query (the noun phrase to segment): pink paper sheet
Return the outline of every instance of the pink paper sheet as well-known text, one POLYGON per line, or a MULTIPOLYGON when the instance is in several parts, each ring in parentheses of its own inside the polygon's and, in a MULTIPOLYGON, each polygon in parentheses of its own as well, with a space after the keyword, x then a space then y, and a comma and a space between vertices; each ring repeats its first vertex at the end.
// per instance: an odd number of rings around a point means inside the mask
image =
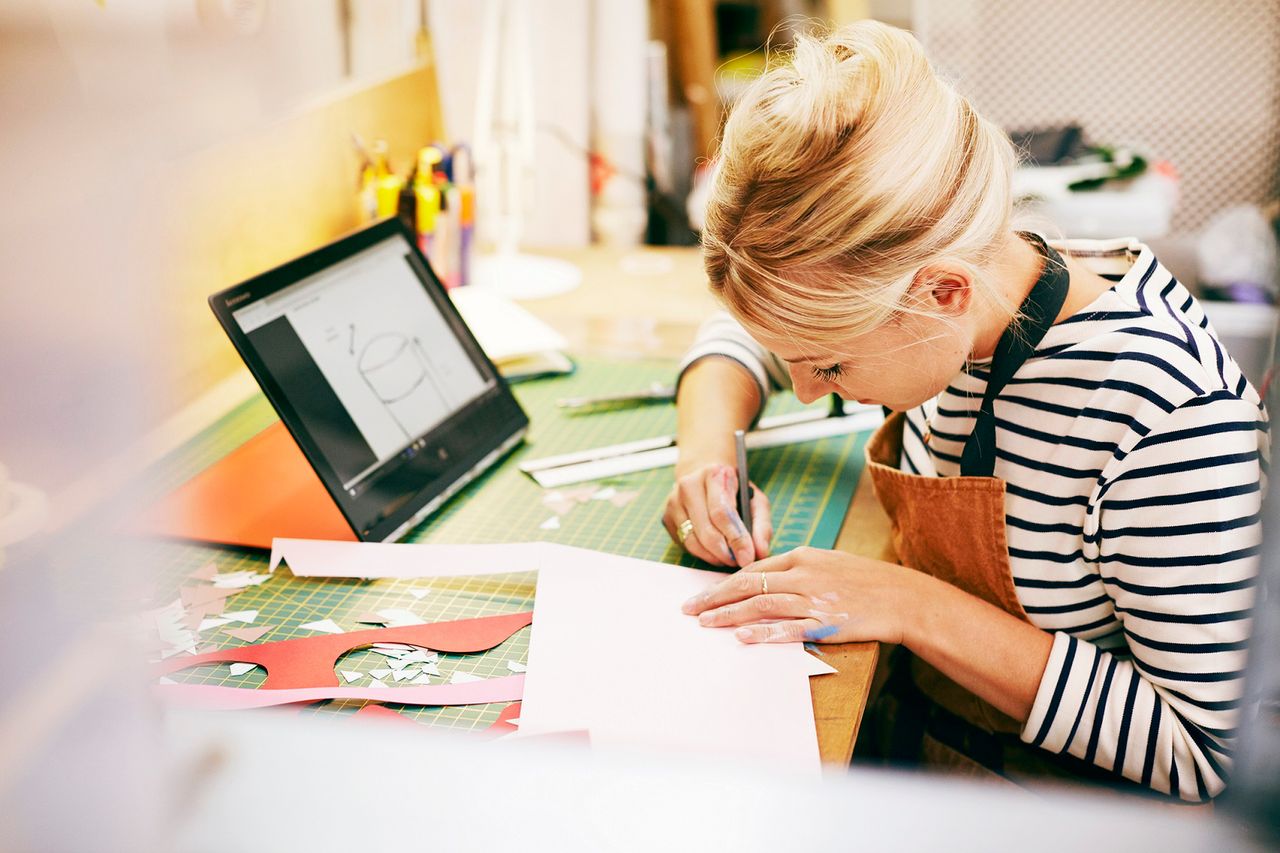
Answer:
POLYGON ((159 684, 152 687, 156 696, 171 705, 212 710, 236 710, 333 699, 370 700, 395 704, 432 706, 467 705, 518 700, 523 694, 525 675, 513 675, 467 683, 378 688, 358 687, 335 687, 271 689, 257 689, 191 684, 159 684))

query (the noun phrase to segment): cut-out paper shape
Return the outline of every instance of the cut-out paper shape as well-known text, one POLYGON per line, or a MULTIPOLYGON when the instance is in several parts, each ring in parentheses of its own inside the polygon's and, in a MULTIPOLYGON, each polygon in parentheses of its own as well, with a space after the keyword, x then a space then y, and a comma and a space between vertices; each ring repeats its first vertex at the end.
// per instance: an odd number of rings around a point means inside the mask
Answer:
POLYGON ((401 659, 407 662, 433 663, 439 660, 439 653, 432 651, 418 649, 408 653, 401 659))
POLYGON ((207 563, 189 575, 190 579, 210 581, 218 574, 218 567, 213 561, 207 563))
POLYGON ((339 672, 347 684, 350 684, 358 680, 362 677, 362 673, 353 671, 348 671, 344 670, 339 672))
POLYGON ((365 624, 384 624, 389 620, 380 614, 376 613, 365 613, 355 617, 354 621, 365 624))
POLYGON ((393 670, 398 671, 410 666, 412 662, 402 658, 391 658, 386 661, 388 667, 393 670))
POLYGON ((412 678, 416 675, 420 673, 420 670, 402 669, 403 670, 393 671, 392 675, 395 682, 401 682, 412 678))
POLYGON ((409 654, 407 651, 396 649, 387 649, 374 647, 369 650, 371 651, 389 658, 398 660, 409 654))
POLYGON ((215 588, 223 589, 238 590, 264 583, 271 578, 271 574, 262 574, 251 571, 237 571, 239 572, 224 573, 216 575, 211 579, 215 588))
POLYGON ((539 525, 539 529, 548 531, 553 530, 557 530, 561 528, 560 517, 553 515, 539 525))
POLYGON ((248 624, 256 620, 258 614, 258 610, 248 610, 244 611, 228 612, 221 613, 222 617, 232 621, 236 621, 248 624))
POLYGON ((511 719, 518 719, 521 708, 521 702, 513 702, 502 709, 497 719, 494 723, 485 730, 486 733, 497 734, 505 734, 517 731, 517 727, 511 723, 511 719))
POLYGON ((370 688, 385 688, 388 686, 381 681, 375 679, 367 686, 370 688))
POLYGON ((158 684, 165 685, 172 685, 180 683, 176 681, 167 677, 162 677, 158 680, 158 684))
POLYGON ((417 600, 421 600, 429 594, 432 590, 425 588, 412 588, 407 591, 417 600))
POLYGON ((481 677, 468 673, 459 671, 455 671, 451 676, 449 682, 451 684, 464 684, 473 683, 488 680, 481 677))
POLYGON ((345 633, 343 629, 339 626, 331 619, 322 619, 299 626, 303 629, 318 631, 333 634, 345 633))
POLYGON ((373 678, 382 679, 392 675, 392 670, 383 668, 370 670, 370 674, 373 678))
POLYGON ((506 665, 509 670, 514 673, 522 673, 527 671, 527 665, 518 661, 508 660, 506 665))
POLYGON ((183 586, 179 592, 183 606, 190 607, 200 605, 206 602, 221 598, 225 598, 235 594, 238 590, 209 586, 183 586))
POLYGON ((160 675, 206 663, 251 662, 263 666, 268 672, 263 688, 274 689, 338 686, 334 665, 344 653, 379 642, 400 642, 450 653, 470 653, 491 649, 531 623, 533 613, 525 612, 412 626, 380 628, 330 635, 323 635, 222 649, 206 654, 166 660, 156 665, 160 675))
POLYGON ((394 652, 402 652, 406 653, 414 651, 418 648, 407 644, 393 643, 374 643, 371 648, 377 650, 383 649, 394 652))
POLYGON ((438 668, 437 662, 426 662, 421 665, 421 671, 425 674, 433 675, 438 677, 442 675, 438 668))
POLYGON ((245 674, 258 667, 257 664, 251 663, 233 663, 228 666, 231 676, 240 676, 245 674))
POLYGON ((224 617, 219 617, 215 618, 203 618, 197 629, 198 632, 203 632, 210 629, 228 624, 235 620, 224 617))
POLYGON ((332 686, 308 688, 270 689, 250 689, 215 685, 187 684, 157 685, 153 689, 154 694, 163 701, 176 706, 220 710, 246 709, 325 700, 349 700, 374 699, 406 705, 439 706, 483 704, 516 700, 522 695, 525 675, 512 675, 473 683, 414 686, 391 688, 381 684, 382 691, 376 697, 370 694, 379 687, 348 687, 332 686), (390 694, 394 699, 385 698, 390 694))
POLYGON ((423 672, 413 679, 410 683, 417 685, 428 685, 433 683, 430 677, 427 673, 423 672))
POLYGON ((599 501, 608 501, 613 499, 618 493, 616 488, 612 487, 605 487, 596 491, 591 497, 592 500, 599 501))
POLYGON ((361 707, 353 716, 365 719, 370 718, 389 721, 389 722, 406 724, 422 730, 424 726, 397 712, 380 704, 372 703, 361 707))
POLYGON ((623 508, 636 499, 639 495, 639 490, 617 490, 615 494, 609 498, 610 503, 617 508, 623 508))
POLYGON ((239 628, 224 628, 223 633, 248 643, 254 643, 264 635, 272 630, 276 626, 255 626, 257 627, 239 628))
POLYGON ((423 618, 409 610, 400 608, 387 608, 378 611, 378 615, 384 617, 384 621, 389 627, 398 626, 416 625, 426 623, 423 618))

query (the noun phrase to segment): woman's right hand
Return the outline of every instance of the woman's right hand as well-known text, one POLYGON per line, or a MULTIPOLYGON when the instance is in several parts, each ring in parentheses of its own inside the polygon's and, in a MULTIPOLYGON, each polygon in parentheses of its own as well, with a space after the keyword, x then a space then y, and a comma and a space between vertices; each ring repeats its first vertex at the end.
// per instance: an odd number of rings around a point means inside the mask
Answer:
POLYGON ((767 556, 773 532, 769 501, 763 490, 753 485, 750 506, 752 533, 748 532, 737 510, 738 485, 736 467, 713 463, 695 467, 678 476, 667 501, 663 517, 663 525, 673 540, 691 554, 712 565, 744 567, 767 556), (685 520, 692 521, 692 531, 681 542, 680 527, 685 520))

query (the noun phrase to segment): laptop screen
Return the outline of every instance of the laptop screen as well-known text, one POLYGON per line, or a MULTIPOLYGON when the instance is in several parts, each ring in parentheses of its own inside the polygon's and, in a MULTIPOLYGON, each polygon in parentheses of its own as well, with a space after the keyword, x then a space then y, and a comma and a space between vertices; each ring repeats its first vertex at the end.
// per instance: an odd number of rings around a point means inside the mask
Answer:
POLYGON ((407 509, 454 488, 465 473, 459 466, 492 452, 528 422, 414 246, 394 223, 382 223, 211 298, 211 305, 292 434, 361 539, 384 539, 390 520, 405 522, 407 509))

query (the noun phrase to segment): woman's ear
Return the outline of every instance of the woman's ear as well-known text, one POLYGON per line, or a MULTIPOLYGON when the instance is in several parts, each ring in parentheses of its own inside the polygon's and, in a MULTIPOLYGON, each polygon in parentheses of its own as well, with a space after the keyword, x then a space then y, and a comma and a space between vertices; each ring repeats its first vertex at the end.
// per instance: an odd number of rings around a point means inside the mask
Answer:
POLYGON ((959 317, 967 313, 973 298, 974 285, 969 271, 963 267, 943 264, 926 267, 918 273, 913 287, 922 306, 936 313, 952 317, 959 317))

